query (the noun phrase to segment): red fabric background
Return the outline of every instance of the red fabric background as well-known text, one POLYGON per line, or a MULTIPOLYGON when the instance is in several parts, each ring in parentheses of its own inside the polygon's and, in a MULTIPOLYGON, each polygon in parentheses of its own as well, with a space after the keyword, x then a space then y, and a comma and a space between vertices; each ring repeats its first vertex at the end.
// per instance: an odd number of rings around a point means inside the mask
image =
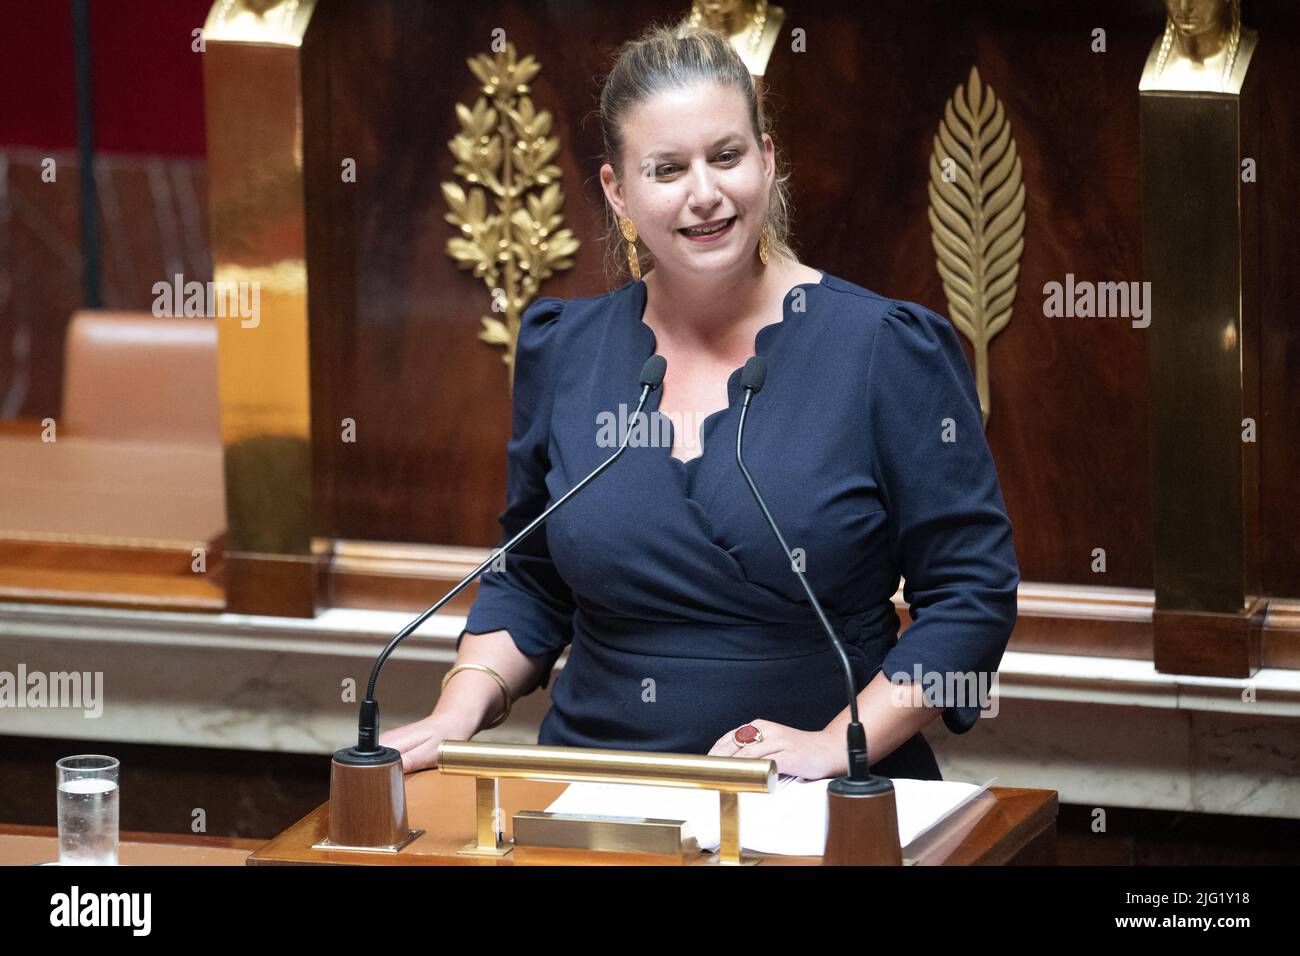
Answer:
MULTIPOLYGON (((92 67, 97 151, 198 157, 205 154, 202 89, 201 54, 193 52, 191 31, 202 26, 212 0, 91 0, 92 67)), ((6 4, 3 33, 10 39, 0 63, 0 90, 4 91, 4 107, 0 111, 0 148, 19 147, 70 149, 76 146, 74 57, 70 0, 46 0, 30 4, 6 4)))

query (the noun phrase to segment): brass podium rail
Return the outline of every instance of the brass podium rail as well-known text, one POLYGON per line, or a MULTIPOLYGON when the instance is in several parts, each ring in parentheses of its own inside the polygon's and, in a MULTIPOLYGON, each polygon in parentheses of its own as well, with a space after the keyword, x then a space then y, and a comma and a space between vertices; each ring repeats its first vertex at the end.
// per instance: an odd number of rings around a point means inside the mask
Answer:
POLYGON ((497 782, 503 778, 644 785, 715 790, 719 792, 720 844, 718 863, 732 865, 756 862, 741 857, 738 795, 744 792, 773 793, 778 770, 774 759, 725 757, 633 751, 458 741, 443 741, 439 746, 437 764, 442 773, 476 777, 476 839, 458 851, 466 855, 503 856, 513 848, 503 842, 497 782))

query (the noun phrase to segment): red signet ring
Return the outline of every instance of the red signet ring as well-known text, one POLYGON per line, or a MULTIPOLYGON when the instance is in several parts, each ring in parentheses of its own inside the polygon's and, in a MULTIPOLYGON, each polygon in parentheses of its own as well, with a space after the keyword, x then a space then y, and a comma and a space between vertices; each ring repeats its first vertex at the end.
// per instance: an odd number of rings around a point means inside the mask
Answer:
POLYGON ((733 736, 733 740, 737 746, 743 747, 750 744, 760 742, 763 740, 762 732, 756 727, 751 724, 746 724, 734 731, 733 736))

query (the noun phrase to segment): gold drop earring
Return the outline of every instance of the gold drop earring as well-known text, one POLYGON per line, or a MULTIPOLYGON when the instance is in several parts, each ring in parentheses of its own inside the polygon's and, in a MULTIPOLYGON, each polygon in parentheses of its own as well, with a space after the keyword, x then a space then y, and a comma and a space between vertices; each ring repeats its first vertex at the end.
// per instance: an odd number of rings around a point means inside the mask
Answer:
POLYGON ((634 223, 627 217, 620 217, 619 222, 620 231, 627 244, 628 266, 634 280, 641 280, 641 272, 636 245, 638 235, 634 223))
POLYGON ((759 258, 764 265, 768 264, 769 258, 769 228, 766 222, 760 235, 757 249, 759 258))

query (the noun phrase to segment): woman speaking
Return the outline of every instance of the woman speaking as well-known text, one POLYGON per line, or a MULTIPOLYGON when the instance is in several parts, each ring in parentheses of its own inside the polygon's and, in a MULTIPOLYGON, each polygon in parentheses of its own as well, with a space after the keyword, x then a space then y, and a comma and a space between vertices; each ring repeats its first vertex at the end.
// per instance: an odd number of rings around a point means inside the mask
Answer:
POLYGON ((746 414, 745 462, 849 655, 874 772, 892 777, 942 779, 921 729, 938 716, 956 734, 971 729, 982 703, 961 692, 995 673, 1015 623, 1019 574, 1012 533, 984 433, 976 391, 957 336, 946 320, 918 305, 889 298, 800 263, 789 246, 786 184, 750 72, 721 32, 660 28, 622 47, 599 100, 605 156, 599 175, 609 210, 608 257, 616 291, 588 298, 541 298, 526 309, 518 334, 504 542, 608 457, 627 423, 640 369, 653 353, 667 359, 666 377, 647 403, 652 441, 630 443, 623 457, 507 556, 504 571, 485 573, 437 705, 429 717, 385 733, 380 743, 400 749, 406 772, 435 766, 438 743, 500 724, 515 699, 547 684, 557 656, 570 647, 539 734, 540 744, 772 758, 781 772, 815 780, 845 774, 848 710, 840 661, 735 462, 741 369, 753 354, 766 359, 767 380, 746 414), (892 599, 901 573, 913 621, 901 638, 892 599))

